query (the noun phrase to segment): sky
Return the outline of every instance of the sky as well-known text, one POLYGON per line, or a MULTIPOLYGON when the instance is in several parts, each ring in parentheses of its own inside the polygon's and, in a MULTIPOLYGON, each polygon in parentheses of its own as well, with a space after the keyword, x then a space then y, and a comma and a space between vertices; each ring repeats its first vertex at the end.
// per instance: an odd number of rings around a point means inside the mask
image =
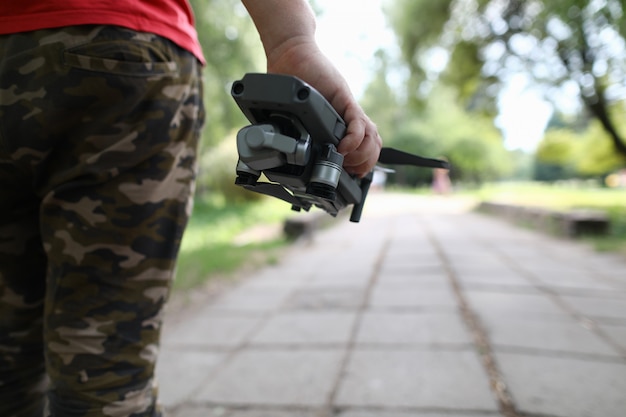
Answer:
POLYGON ((374 62, 374 54, 377 49, 384 48, 390 55, 399 54, 399 49, 393 32, 388 26, 382 11, 382 4, 384 0, 316 0, 316 4, 322 9, 322 14, 318 16, 317 29, 317 40, 321 48, 333 61, 346 78, 356 96, 360 96, 369 81, 374 62))
MULTIPOLYGON (((399 56, 399 48, 394 33, 387 24, 382 9, 383 2, 394 0, 316 0, 316 4, 321 8, 323 13, 318 17, 317 28, 317 40, 321 48, 331 59, 344 75, 356 97, 361 96, 371 77, 374 66, 374 54, 377 49, 384 48, 390 56, 399 56)), ((500 99, 501 111, 495 122, 503 133, 506 147, 510 149, 520 149, 532 152, 542 137, 543 131, 551 113, 551 107, 540 99, 537 92, 528 87, 528 82, 522 77, 514 77, 507 89, 500 99)))

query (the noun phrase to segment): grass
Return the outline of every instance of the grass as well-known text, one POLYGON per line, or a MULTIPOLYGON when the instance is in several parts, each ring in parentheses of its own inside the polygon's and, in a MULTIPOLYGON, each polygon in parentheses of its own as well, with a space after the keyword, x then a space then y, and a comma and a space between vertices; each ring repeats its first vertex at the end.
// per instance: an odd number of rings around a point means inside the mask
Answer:
POLYGON ((228 277, 245 265, 255 266, 276 262, 280 249, 288 243, 282 236, 274 236, 266 240, 244 244, 237 243, 236 237, 252 227, 262 225, 279 228, 286 217, 292 215, 289 206, 279 200, 266 198, 254 203, 228 204, 221 199, 204 196, 196 199, 194 210, 181 245, 174 289, 179 290, 189 289, 201 284, 214 276, 228 277))
POLYGON ((611 222, 611 230, 607 236, 586 237, 594 246, 597 250, 618 252, 626 254, 626 189, 612 189, 587 186, 560 184, 562 185, 553 185, 537 183, 503 183, 486 185, 474 193, 479 200, 497 201, 504 203, 542 207, 558 210, 579 209, 585 209, 602 210, 609 215, 611 222))
POLYGON ((581 187, 562 185, 553 185, 538 183, 498 183, 484 186, 476 192, 478 197, 482 200, 496 200, 502 202, 559 209, 579 208, 600 209, 615 207, 626 208, 626 190, 591 187, 581 187))

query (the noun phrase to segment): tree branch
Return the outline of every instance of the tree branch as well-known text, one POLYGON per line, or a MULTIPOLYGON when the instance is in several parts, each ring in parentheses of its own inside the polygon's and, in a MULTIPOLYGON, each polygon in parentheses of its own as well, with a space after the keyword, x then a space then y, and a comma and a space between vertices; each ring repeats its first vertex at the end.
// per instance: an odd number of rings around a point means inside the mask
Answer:
POLYGON ((583 101, 590 112, 599 120, 605 131, 610 137, 613 143, 615 150, 620 154, 626 157, 626 143, 618 131, 609 114, 605 98, 603 93, 597 92, 597 97, 588 97, 582 96, 583 101))

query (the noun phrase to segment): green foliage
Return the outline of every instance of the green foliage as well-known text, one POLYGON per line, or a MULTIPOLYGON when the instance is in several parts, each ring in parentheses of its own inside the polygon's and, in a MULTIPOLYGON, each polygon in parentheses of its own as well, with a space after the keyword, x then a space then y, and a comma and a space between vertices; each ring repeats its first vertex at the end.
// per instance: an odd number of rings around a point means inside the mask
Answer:
POLYGON ((606 137, 606 133, 597 121, 593 121, 584 128, 564 125, 547 131, 536 152, 536 166, 535 179, 545 181, 582 177, 595 177, 602 176, 626 166, 626 157, 615 153, 610 141, 606 137))
POLYGON ((480 56, 480 50, 478 46, 473 43, 461 41, 458 45, 452 52, 450 59, 449 70, 442 74, 442 80, 446 83, 454 86, 458 89, 459 98, 466 102, 470 101, 485 83, 475 76, 480 73, 483 63, 480 56))
MULTIPOLYGON (((501 136, 489 118, 469 113, 459 106, 450 90, 439 86, 433 90, 423 112, 404 122, 394 135, 387 141, 386 145, 429 157, 445 157, 453 165, 451 175, 454 180, 479 183, 504 177, 512 174, 511 154, 504 148, 501 136)), ((398 168, 398 173, 395 177, 398 182, 413 185, 431 181, 431 170, 416 170, 412 168, 398 168)))
POLYGON ((555 130, 550 130, 545 134, 544 138, 537 148, 536 155, 537 159, 544 163, 559 165, 567 165, 571 163, 574 152, 574 148, 576 144, 576 138, 571 130, 561 129, 557 129, 555 130))
POLYGON ((576 161, 576 168, 579 173, 584 176, 595 176, 604 175, 621 168, 626 167, 626 156, 615 153, 613 147, 607 137, 606 133, 602 128, 598 122, 593 122, 586 131, 582 133, 573 160, 576 161))
POLYGON ((498 201, 504 203, 547 208, 557 210, 584 209, 603 210, 609 215, 611 227, 608 236, 601 236, 587 239, 599 250, 618 252, 626 256, 626 194, 623 189, 610 189, 586 186, 575 183, 569 185, 565 183, 552 185, 536 182, 530 183, 511 183, 489 184, 481 188, 477 195, 479 199, 485 201, 498 201))
POLYGON ((533 179, 534 155, 522 150, 517 149, 517 150, 510 151, 510 158, 511 164, 509 176, 504 176, 503 179, 509 181, 529 181, 533 179))
MULTIPOLYGON (((402 123, 398 128, 395 134, 385 141, 385 146, 393 147, 408 152, 429 157, 441 157, 445 148, 442 145, 442 141, 438 141, 435 135, 430 135, 424 132, 425 123, 423 120, 413 119, 402 123)), ((403 185, 416 186, 432 182, 432 171, 429 169, 424 169, 412 167, 396 166, 398 167, 392 167, 396 172, 390 176, 388 182, 403 185)))
POLYGON ((533 179, 539 181, 553 182, 555 181, 575 178, 575 174, 569 166, 543 162, 539 160, 536 160, 534 166, 533 179))
POLYGON ((367 87, 360 101, 361 105, 367 114, 374 120, 383 139, 390 138, 395 132, 399 121, 406 117, 406 113, 404 110, 403 97, 398 92, 394 91, 387 81, 387 77, 392 64, 388 55, 383 50, 377 50, 376 55, 378 65, 372 80, 367 87))
POLYGON ((424 67, 422 57, 428 50, 439 43, 443 31, 450 16, 450 10, 454 0, 439 0, 435 1, 425 0, 396 0, 387 11, 391 24, 399 38, 403 58, 411 74, 407 82, 408 100, 412 105, 418 107, 423 104, 424 96, 423 82, 427 79, 428 69, 424 67))
POLYGON ((202 152, 200 159, 198 182, 198 188, 201 193, 207 192, 219 194, 230 203, 240 203, 250 201, 258 201, 262 196, 261 194, 249 191, 235 184, 236 172, 236 167, 239 159, 236 143, 236 131, 232 131, 222 142, 202 152))
POLYGON ((543 207, 560 210, 577 208, 584 209, 598 209, 614 207, 621 207, 626 211, 626 193, 619 189, 609 189, 586 185, 580 182, 550 184, 539 182, 530 182, 512 183, 505 182, 487 184, 480 189, 479 199, 519 205, 543 207))
POLYGON ((496 151, 492 144, 480 137, 466 138, 462 138, 455 143, 452 148, 447 151, 447 156, 453 167, 452 177, 461 179, 464 181, 474 183, 482 183, 489 180, 495 180, 503 175, 503 167, 498 165, 498 159, 495 153, 501 153, 496 151))
POLYGON ((397 33, 401 36, 402 40, 401 47, 404 58, 413 71, 420 71, 419 62, 421 53, 438 41, 450 16, 450 10, 453 0, 439 0, 435 1, 425 0, 398 0, 394 5, 390 12, 392 24, 397 33))
POLYGON ((248 72, 257 72, 262 70, 264 61, 263 49, 252 21, 239 0, 190 0, 195 14, 198 34, 207 62, 203 73, 204 87, 204 97, 207 122, 203 133, 202 144, 206 147, 219 143, 230 130, 245 123, 245 119, 230 96, 231 83, 248 72))
POLYGON ((221 196, 214 194, 206 194, 197 197, 193 213, 182 241, 175 282, 175 289, 186 289, 196 286, 217 275, 227 276, 245 265, 256 265, 272 262, 276 257, 279 249, 285 245, 286 241, 281 235, 271 236, 269 239, 243 245, 236 243, 236 236, 254 226, 261 224, 271 227, 273 225, 280 230, 280 224, 290 213, 289 206, 275 199, 266 198, 253 203, 227 203, 221 196))
POLYGON ((617 126, 622 117, 610 113, 613 102, 623 100, 623 95, 615 91, 626 82, 626 68, 623 64, 626 53, 625 40, 626 34, 625 3, 620 0, 591 1, 587 0, 537 0, 531 1, 509 0, 402 0, 395 3, 391 15, 391 22, 400 40, 405 61, 411 71, 409 86, 412 95, 420 96, 427 72, 426 64, 421 59, 431 48, 442 47, 448 50, 450 58, 441 78, 454 86, 460 97, 473 106, 483 106, 488 113, 493 112, 494 102, 499 89, 513 74, 525 74, 545 89, 547 100, 559 95, 557 93, 562 86, 575 87, 580 91, 580 102, 602 125, 614 147, 613 152, 626 155, 626 130, 617 126))

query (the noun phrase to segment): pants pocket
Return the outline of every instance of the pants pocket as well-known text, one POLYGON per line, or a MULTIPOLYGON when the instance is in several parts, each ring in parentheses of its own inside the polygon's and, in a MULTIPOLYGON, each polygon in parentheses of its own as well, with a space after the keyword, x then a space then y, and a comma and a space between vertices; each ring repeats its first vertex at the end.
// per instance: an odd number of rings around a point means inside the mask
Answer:
POLYGON ((73 68, 88 71, 140 77, 174 74, 178 71, 178 63, 171 59, 166 48, 160 48, 160 44, 134 40, 108 40, 106 41, 96 41, 65 50, 63 54, 64 64, 73 68))

